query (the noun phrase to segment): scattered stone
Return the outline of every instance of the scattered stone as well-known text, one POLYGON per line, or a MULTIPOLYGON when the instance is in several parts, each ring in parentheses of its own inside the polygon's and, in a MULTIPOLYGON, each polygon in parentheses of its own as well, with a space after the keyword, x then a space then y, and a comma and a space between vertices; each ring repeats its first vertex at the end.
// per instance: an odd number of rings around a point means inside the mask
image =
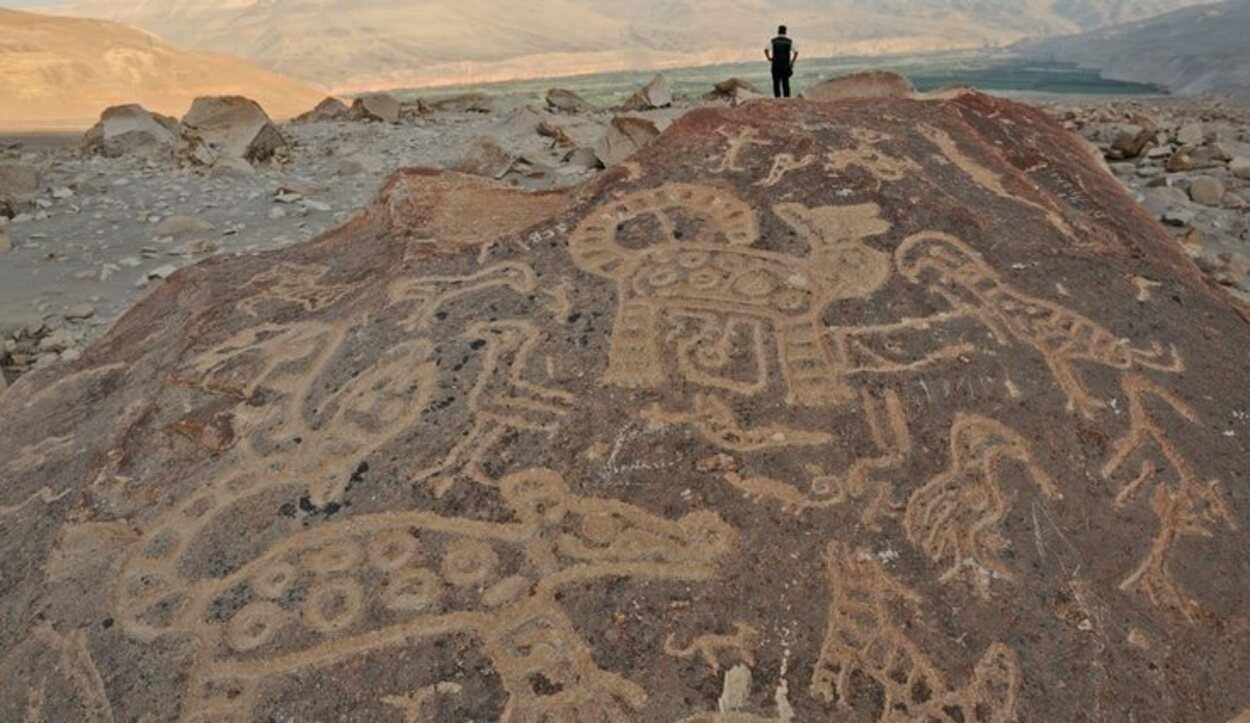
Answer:
POLYGON ((497 179, 501 178, 508 173, 515 161, 514 157, 505 150, 492 138, 484 136, 479 138, 469 147, 456 170, 462 173, 497 179))
POLYGON ((165 264, 150 270, 146 273, 147 280, 166 279, 177 271, 177 267, 171 264, 165 264))
POLYGON ((634 112, 653 110, 670 107, 673 102, 673 95, 671 85, 667 78, 662 74, 658 74, 645 86, 628 99, 621 107, 621 111, 634 112))
POLYGON ((1139 157, 1155 139, 1158 133, 1157 128, 1152 124, 1145 123, 1141 124, 1124 124, 1111 143, 1110 151, 1107 155, 1111 159, 1133 159, 1139 157))
POLYGON ((198 233, 214 229, 212 224, 201 219, 185 216, 175 215, 167 218, 155 225, 152 231, 153 235, 158 237, 171 236, 177 236, 190 233, 198 233))
POLYGON ((75 345, 76 341, 70 329, 64 328, 53 330, 53 331, 40 339, 37 347, 40 352, 51 353, 59 353, 75 345))
POLYGON ((311 110, 295 118, 294 122, 300 123, 344 121, 349 119, 352 110, 339 99, 334 97, 327 97, 311 110))
POLYGON ((40 188, 40 174, 33 168, 24 165, 8 164, 0 164, 0 216, 13 218, 35 207, 35 200, 40 188))
POLYGON ((328 212, 332 210, 332 206, 327 203, 310 199, 305 199, 302 203, 302 205, 306 210, 318 212, 328 212))
POLYGON ((96 309, 90 304, 84 303, 72 306, 65 310, 63 317, 67 320, 71 321, 88 319, 95 315, 96 309))
POLYGON ((3 231, 0 231, 0 253, 6 253, 12 250, 13 246, 10 238, 7 232, 3 231))
POLYGON ((553 88, 547 91, 545 100, 548 108, 555 112, 570 113, 577 113, 590 112, 595 110, 594 106, 572 91, 557 88, 553 88))
POLYGON ((1207 206, 1215 207, 1222 203, 1226 190, 1225 185, 1218 179, 1211 177, 1202 177, 1194 180, 1190 188, 1190 196, 1197 203, 1207 206))
POLYGON ((1205 136, 1204 130, 1201 124, 1195 123, 1190 123, 1181 127, 1175 135, 1175 140, 1177 144, 1184 146, 1195 146, 1203 143, 1205 136))
POLYGON ((182 120, 184 137, 188 144, 190 158, 197 163, 210 166, 224 159, 241 159, 253 164, 269 161, 288 152, 288 142, 258 103, 240 96, 215 96, 196 98, 190 110, 182 120))
POLYGON ((350 111, 350 117, 354 120, 372 121, 396 124, 400 122, 401 110, 399 101, 388 93, 375 93, 359 97, 354 101, 350 111))
POLYGON ((885 97, 903 98, 911 96, 917 91, 908 79, 896 73, 883 71, 873 71, 846 75, 821 82, 804 93, 804 98, 815 101, 826 102, 885 97))
POLYGON ((109 157, 134 156, 153 158, 172 158, 176 150, 182 130, 179 121, 174 118, 150 112, 136 103, 107 108, 101 115, 101 119, 85 134, 84 144, 87 151, 109 157))
POLYGON ((1230 170, 1238 179, 1250 181, 1250 157, 1236 157, 1231 160, 1229 164, 1230 170))
POLYGON ((627 116, 618 116, 612 120, 606 133, 594 147, 594 151, 600 163, 605 167, 610 167, 628 158, 660 134, 660 132, 655 123, 647 119, 627 116))
POLYGON ((181 256, 187 256, 200 255, 212 253, 218 249, 218 245, 214 240, 203 238, 188 242, 179 247, 171 253, 181 256))

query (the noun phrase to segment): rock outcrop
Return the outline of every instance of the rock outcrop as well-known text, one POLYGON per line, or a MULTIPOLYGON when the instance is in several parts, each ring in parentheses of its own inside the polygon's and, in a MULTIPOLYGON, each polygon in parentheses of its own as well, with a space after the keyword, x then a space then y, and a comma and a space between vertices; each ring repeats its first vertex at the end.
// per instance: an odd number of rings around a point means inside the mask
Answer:
POLYGON ((671 106, 673 102, 673 94, 670 82, 663 74, 656 76, 642 88, 631 96, 621 107, 622 111, 630 112, 654 110, 671 106))
POLYGON ((528 194, 479 178, 417 170, 395 174, 374 202, 333 233, 278 252, 220 256, 175 274, 75 361, 31 372, 0 396, 0 720, 330 720, 359 720, 674 721, 1021 721, 1230 719, 1250 707, 1245 551, 1250 543, 1250 499, 1244 474, 1250 310, 1211 285, 1078 140, 1040 111, 972 93, 946 100, 880 99, 836 104, 760 101, 745 109, 697 109, 596 181, 568 191, 528 194))
POLYGON ((258 103, 249 99, 237 96, 197 98, 182 120, 183 134, 187 144, 189 158, 196 163, 210 166, 225 161, 241 159, 250 163, 266 162, 285 151, 288 142, 258 103))
POLYGON ((172 158, 180 143, 182 129, 178 119, 153 113, 136 104, 109 107, 101 115, 99 122, 88 131, 83 139, 87 151, 110 157, 139 156, 154 158, 172 158))
POLYGON ((809 100, 824 102, 833 102, 851 99, 863 99, 889 97, 904 98, 915 93, 915 88, 907 78, 896 73, 885 71, 868 71, 829 79, 814 86, 804 93, 804 97, 809 100))

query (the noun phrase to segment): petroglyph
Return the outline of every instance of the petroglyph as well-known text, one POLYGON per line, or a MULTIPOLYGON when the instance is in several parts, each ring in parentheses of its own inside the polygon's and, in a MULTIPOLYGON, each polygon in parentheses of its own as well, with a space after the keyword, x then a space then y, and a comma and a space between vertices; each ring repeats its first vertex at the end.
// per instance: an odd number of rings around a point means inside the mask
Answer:
POLYGON ((1177 582, 1171 570, 1171 556, 1182 539, 1189 536, 1212 537, 1219 525, 1231 530, 1237 530, 1236 518, 1219 480, 1203 481, 1188 458, 1167 433, 1155 410, 1161 406, 1189 424, 1199 424, 1196 411, 1173 393, 1156 383, 1138 375, 1129 374, 1123 380, 1131 427, 1112 447, 1111 455, 1102 469, 1103 476, 1113 481, 1126 472, 1136 475, 1123 485, 1116 499, 1117 507, 1125 507, 1153 487, 1151 505, 1160 525, 1146 558, 1120 585, 1123 590, 1137 590, 1146 594, 1153 604, 1177 610, 1192 623, 1201 608, 1177 582), (1141 461, 1135 471, 1130 466, 1133 461, 1141 461))
MULTIPOLYGON (((392 347, 322 402, 318 415, 310 419, 301 409, 320 368, 334 353, 333 347, 315 351, 316 363, 312 374, 275 378, 276 371, 263 378, 295 392, 276 405, 274 439, 302 441, 282 451, 262 453, 249 444, 243 446, 236 472, 208 482, 152 525, 135 546, 123 569, 116 608, 124 630, 141 639, 151 639, 165 632, 189 602, 178 566, 199 535, 217 520, 250 499, 273 489, 303 485, 305 503, 315 509, 327 509, 337 504, 368 456, 418 424, 429 402, 437 371, 428 358, 432 346, 427 340, 417 339, 392 347)), ((297 339, 307 338, 298 327, 290 333, 297 339)), ((351 594, 340 590, 338 598, 351 594)))
POLYGON ((826 433, 792 429, 780 426, 768 426, 745 429, 740 425, 731 407, 722 399, 713 395, 702 393, 696 395, 693 412, 667 412, 655 406, 643 412, 643 419, 650 424, 671 425, 692 425, 701 438, 721 449, 739 452, 752 452, 771 449, 820 446, 833 442, 833 437, 826 433))
POLYGON ((748 171, 742 165, 742 153, 752 147, 766 147, 772 145, 772 141, 764 140, 759 136, 759 128, 737 126, 731 131, 721 128, 717 129, 717 133, 724 138, 727 143, 727 148, 720 158, 720 163, 712 169, 712 173, 741 172, 748 171))
MULTIPOLYGON (((847 390, 823 340, 822 311, 833 300, 865 296, 881 286, 889 276, 889 258, 865 245, 862 238, 889 230, 875 206, 805 208, 795 204, 782 204, 776 212, 807 239, 811 250, 806 258, 747 248, 758 239, 758 224, 750 207, 718 188, 685 184, 669 184, 610 202, 591 214, 573 233, 569 243, 575 261, 581 269, 616 280, 620 297, 605 380, 619 386, 654 389, 668 378, 662 346, 664 324, 680 324, 693 313, 706 322, 695 334, 703 343, 727 337, 735 327, 745 325, 749 334, 771 333, 790 405, 823 406, 846 399, 847 390), (622 245, 619 234, 640 223, 650 224, 657 236, 651 246, 639 249, 622 245), (722 331, 710 332, 711 316, 723 323, 722 331)), ((689 359, 694 346, 679 346, 679 358, 689 359)), ((710 344, 713 366, 719 359, 715 343, 710 344)), ((691 381, 708 383, 702 369, 691 381)), ((749 383, 734 391, 755 391, 749 383)))
POLYGON ((746 712, 750 706, 754 685, 751 667, 747 664, 739 664, 725 672, 716 712, 700 714, 683 719, 681 723, 791 723, 795 717, 794 712, 789 703, 785 677, 786 672, 784 666, 781 675, 782 679, 775 692, 777 714, 767 717, 746 712))
MULTIPOLYGON (((74 446, 74 439, 68 435, 57 437, 48 437, 34 444, 28 445, 19 450, 16 455, 0 468, 11 474, 21 474, 29 471, 72 450, 74 446)), ((48 499, 49 492, 41 491, 35 494, 48 504, 55 500, 48 499)))
POLYGON ((1097 323, 1058 304, 1028 295, 1010 286, 977 252, 955 237, 940 232, 926 232, 909 237, 896 251, 897 264, 902 274, 914 283, 927 284, 930 289, 948 300, 955 309, 975 314, 1003 345, 1014 341, 1031 347, 1043 356, 1053 376, 1067 397, 1069 410, 1092 419, 1095 411, 1107 405, 1089 394, 1076 368, 1078 362, 1094 363, 1120 370, 1129 370, 1136 367, 1171 373, 1183 372, 1184 366, 1174 347, 1167 352, 1157 343, 1148 349, 1138 348, 1097 323))
POLYGON ((920 166, 911 159, 893 156, 881 150, 878 146, 891 138, 885 134, 862 128, 854 128, 850 131, 852 138, 852 146, 831 151, 825 157, 824 169, 829 173, 843 173, 851 167, 860 168, 874 177, 879 187, 882 182, 898 182, 907 177, 921 172, 920 166))
POLYGON ((956 141, 945 131, 927 124, 920 124, 917 129, 919 133, 940 150, 944 157, 952 162, 979 185, 1002 198, 1029 206, 1043 213, 1053 227, 1069 238, 1074 236, 1073 230, 1052 202, 1044 204, 1024 198, 1012 193, 1007 189, 1002 175, 983 165, 962 151, 956 141))
POLYGON ((51 623, 43 622, 32 629, 31 636, 59 654, 58 672, 69 680, 75 688, 82 707, 82 720, 94 723, 114 723, 114 713, 107 696, 101 676, 90 652, 86 630, 76 630, 66 634, 59 633, 51 623))
POLYGON ((250 316, 259 316, 265 304, 294 305, 308 312, 318 312, 344 299, 355 290, 356 286, 349 284, 330 284, 323 281, 330 269, 326 266, 305 264, 281 263, 273 268, 258 274, 250 280, 249 285, 262 291, 239 303, 237 308, 250 316))
POLYGON ((437 496, 443 496, 459 478, 490 486, 496 484, 481 467, 484 455, 509 434, 519 431, 529 431, 553 434, 570 412, 574 397, 566 392, 541 386, 525 379, 535 348, 543 340, 543 332, 527 319, 473 324, 467 332, 467 336, 484 340, 485 348, 482 369, 468 397, 468 405, 472 428, 438 465, 414 475, 414 483, 431 482, 437 496))
POLYGON ((906 627, 897 620, 895 610, 906 609, 919 618, 921 597, 889 576, 872 552, 856 552, 836 541, 826 549, 826 562, 832 598, 822 651, 814 672, 811 693, 848 710, 853 681, 860 675, 873 682, 881 703, 876 720, 902 723, 920 721, 1007 723, 1014 720, 1020 683, 1016 652, 1001 643, 992 644, 974 668, 970 681, 962 688, 953 688, 927 655, 907 636, 906 627))
POLYGON ((445 681, 434 685, 424 687, 412 693, 404 695, 385 696, 381 700, 388 705, 399 709, 404 717, 404 723, 423 723, 436 720, 425 712, 427 704, 438 696, 460 695, 463 691, 462 686, 453 682, 445 681))
POLYGON ((683 647, 676 643, 676 634, 670 634, 666 639, 664 645, 665 654, 679 659, 691 660, 698 656, 714 673, 719 673, 722 665, 721 658, 724 653, 729 653, 735 659, 749 666, 755 666, 754 650, 759 636, 758 631, 750 625, 739 622, 735 624, 735 632, 730 634, 709 634, 698 636, 687 646, 683 647))
MULTIPOLYGON (((574 496, 558 473, 531 469, 502 479, 498 489, 515 516, 515 522, 491 523, 419 512, 397 512, 360 516, 312 528, 283 539, 250 562, 221 578, 185 579, 176 565, 168 567, 159 583, 151 573, 137 578, 133 559, 120 584, 117 605, 125 633, 144 641, 167 635, 187 636, 195 642, 196 657, 181 714, 181 720, 247 720, 266 680, 381 650, 454 634, 470 635, 484 645, 510 697, 503 720, 625 720, 645 704, 646 694, 638 685, 598 667, 556 599, 560 589, 602 578, 706 580, 714 576, 719 561, 734 546, 734 531, 711 512, 697 512, 675 521, 659 517, 626 503, 574 496), (183 600, 160 630, 141 623, 131 606, 136 600, 125 590, 138 581, 179 591, 183 600), (225 620, 212 613, 224 599, 237 600, 241 606, 225 620)), ((140 559, 161 542, 150 538, 136 547, 140 559)))
POLYGON ((44 487, 29 496, 22 502, 14 505, 6 506, 0 506, 0 517, 4 517, 16 514, 35 502, 41 502, 45 505, 50 505, 60 500, 70 493, 73 489, 68 489, 64 490, 59 493, 54 493, 49 487, 44 487))
POLYGON ((965 357, 976 352, 978 347, 970 342, 944 343, 950 335, 946 330, 971 317, 968 313, 961 311, 949 311, 922 318, 908 318, 892 324, 831 327, 828 332, 832 341, 835 357, 844 363, 848 374, 872 373, 877 374, 899 374, 917 372, 965 357), (918 350, 915 345, 925 341, 930 348, 918 350))
POLYGON ((526 294, 534 292, 537 288, 537 281, 531 266, 518 262, 504 262, 467 276, 436 276, 413 278, 402 278, 391 283, 388 288, 388 296, 391 306, 399 306, 408 312, 402 326, 407 332, 418 333, 428 330, 438 310, 454 300, 485 292, 495 288, 507 288, 517 293, 526 294))
POLYGON ((819 159, 814 153, 796 159, 792 154, 784 153, 774 157, 772 166, 767 176, 755 185, 762 187, 773 187, 782 181, 788 174, 814 165, 819 159))
POLYGON ((877 529, 877 520, 890 511, 892 494, 890 486, 873 478, 874 473, 891 468, 904 462, 912 450, 912 440, 903 404, 897 393, 890 389, 880 393, 861 389, 860 402, 869 436, 879 454, 856 459, 842 474, 830 474, 815 465, 809 465, 806 470, 810 477, 807 490, 803 490, 789 483, 766 477, 741 473, 739 464, 732 457, 721 456, 700 464, 700 471, 722 473, 726 482, 743 493, 746 498, 755 502, 778 502, 784 512, 799 515, 814 509, 825 509, 864 499, 868 500, 861 514, 861 520, 869 529, 877 529))
POLYGON ((948 468, 913 493, 907 505, 904 526, 910 540, 919 546, 932 561, 950 566, 941 578, 944 582, 963 576, 984 596, 988 596, 991 578, 1012 580, 1014 576, 1000 558, 999 552, 1008 544, 998 535, 998 528, 1007 515, 1013 499, 1002 485, 1003 466, 1012 460, 1025 469, 1028 478, 1049 499, 1060 499, 1063 495, 1037 462, 1027 442, 1007 426, 988 418, 961 413, 955 420, 950 437, 950 460, 948 468))

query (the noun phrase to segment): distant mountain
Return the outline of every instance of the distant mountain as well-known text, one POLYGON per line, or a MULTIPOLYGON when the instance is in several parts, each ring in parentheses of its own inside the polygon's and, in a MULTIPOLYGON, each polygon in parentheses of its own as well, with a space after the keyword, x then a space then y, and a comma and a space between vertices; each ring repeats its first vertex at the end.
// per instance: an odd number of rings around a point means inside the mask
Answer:
POLYGON ((1228 0, 1220 3, 1188 8, 1146 20, 1067 37, 1061 37, 1020 45, 1022 52, 1033 57, 1067 60, 1101 70, 1104 76, 1113 79, 1156 83, 1182 95, 1216 91, 1250 95, 1250 0, 1228 0))
POLYGON ((29 130, 89 127, 106 106, 136 102, 161 113, 182 116, 196 96, 242 94, 259 101, 271 115, 282 117, 308 110, 325 96, 324 92, 235 58, 211 52, 185 50, 166 43, 148 33, 115 22, 38 14, 0 8, 0 124, 0 128, 29 130))
POLYGON ((183 44, 236 54, 285 74, 345 90, 472 81, 755 59, 778 22, 790 23, 806 55, 861 54, 922 51, 1007 44, 1025 37, 1079 32, 1111 23, 1130 21, 1193 4, 1203 0, 628 0, 224 0, 212 3, 194 0, 82 0, 81 12, 122 20, 183 44))

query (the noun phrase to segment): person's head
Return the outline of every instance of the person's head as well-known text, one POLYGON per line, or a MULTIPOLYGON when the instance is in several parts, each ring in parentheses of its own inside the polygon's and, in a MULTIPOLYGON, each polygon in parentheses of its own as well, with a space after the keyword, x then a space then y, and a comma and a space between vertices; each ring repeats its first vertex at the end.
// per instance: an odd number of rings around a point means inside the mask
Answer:
POLYGON ((783 25, 781 25, 778 29, 778 34, 782 36, 788 35, 787 34, 787 26, 783 25))

